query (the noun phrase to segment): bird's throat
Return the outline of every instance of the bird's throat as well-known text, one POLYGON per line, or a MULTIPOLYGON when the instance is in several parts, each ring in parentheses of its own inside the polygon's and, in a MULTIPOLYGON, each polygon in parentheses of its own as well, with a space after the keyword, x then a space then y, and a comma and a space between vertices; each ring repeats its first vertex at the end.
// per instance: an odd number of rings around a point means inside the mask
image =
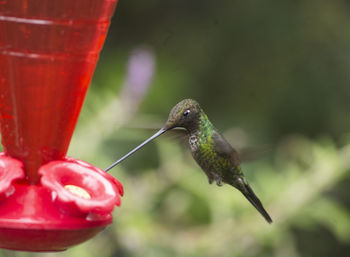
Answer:
POLYGON ((193 150, 198 147, 199 143, 200 144, 206 143, 212 134, 214 130, 214 126, 212 124, 209 120, 207 116, 204 112, 201 112, 197 121, 193 123, 191 127, 187 129, 189 132, 189 142, 192 150, 193 150))

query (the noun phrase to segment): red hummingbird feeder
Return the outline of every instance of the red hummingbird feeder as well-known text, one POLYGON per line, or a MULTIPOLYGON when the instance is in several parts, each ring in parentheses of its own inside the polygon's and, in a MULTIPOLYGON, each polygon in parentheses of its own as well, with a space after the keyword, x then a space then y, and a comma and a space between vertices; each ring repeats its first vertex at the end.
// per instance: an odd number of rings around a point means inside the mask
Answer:
POLYGON ((120 205, 120 198, 123 194, 123 188, 120 182, 105 172, 85 162, 67 157, 66 153, 90 82, 109 27, 111 17, 118 0, 0 0, 0 123, 4 153, 0 153, 0 248, 33 251, 59 251, 82 242, 92 237, 112 222, 111 212, 116 205, 120 205))

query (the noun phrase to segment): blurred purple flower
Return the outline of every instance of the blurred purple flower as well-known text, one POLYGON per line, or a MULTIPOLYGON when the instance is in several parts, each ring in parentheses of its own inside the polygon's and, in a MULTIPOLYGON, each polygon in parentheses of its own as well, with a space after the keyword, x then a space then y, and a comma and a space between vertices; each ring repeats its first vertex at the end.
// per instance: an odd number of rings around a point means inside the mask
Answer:
POLYGON ((139 47, 141 48, 137 48, 131 52, 128 62, 126 80, 125 80, 121 94, 121 98, 123 102, 123 105, 128 113, 132 113, 136 111, 139 105, 145 96, 148 90, 152 80, 154 74, 155 66, 155 57, 152 50, 144 47, 139 47))

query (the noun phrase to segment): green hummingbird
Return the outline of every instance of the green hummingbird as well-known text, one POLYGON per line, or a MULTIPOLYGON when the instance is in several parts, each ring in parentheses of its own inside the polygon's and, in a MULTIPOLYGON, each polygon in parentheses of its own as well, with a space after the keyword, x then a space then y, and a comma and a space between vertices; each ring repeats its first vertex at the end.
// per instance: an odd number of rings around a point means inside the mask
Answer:
POLYGON ((272 223, 272 219, 264 208, 261 202, 247 182, 241 169, 239 156, 237 151, 231 146, 212 124, 205 113, 197 102, 191 99, 184 99, 173 107, 166 123, 160 130, 106 169, 108 171, 134 153, 139 149, 152 140, 164 133, 174 128, 184 128, 187 133, 190 150, 193 157, 206 174, 211 185, 215 181, 218 186, 222 186, 223 182, 238 189, 262 215, 268 223, 272 223))

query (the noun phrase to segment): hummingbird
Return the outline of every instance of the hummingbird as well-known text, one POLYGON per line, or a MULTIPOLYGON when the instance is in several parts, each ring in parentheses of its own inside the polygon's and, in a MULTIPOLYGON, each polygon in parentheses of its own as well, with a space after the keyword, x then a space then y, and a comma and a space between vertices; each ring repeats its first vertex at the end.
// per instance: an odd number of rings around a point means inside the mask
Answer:
POLYGON ((219 187, 224 184, 228 184, 239 190, 246 198, 260 213, 264 217, 268 223, 272 223, 272 219, 263 206, 261 202, 252 189, 245 178, 240 165, 239 153, 234 149, 218 131, 210 121, 206 114, 197 102, 192 99, 184 99, 173 107, 165 124, 159 131, 111 165, 105 171, 109 170, 127 158, 149 142, 166 132, 175 128, 184 128, 188 137, 189 148, 194 159, 205 173, 208 178, 209 184, 216 183, 219 187))

